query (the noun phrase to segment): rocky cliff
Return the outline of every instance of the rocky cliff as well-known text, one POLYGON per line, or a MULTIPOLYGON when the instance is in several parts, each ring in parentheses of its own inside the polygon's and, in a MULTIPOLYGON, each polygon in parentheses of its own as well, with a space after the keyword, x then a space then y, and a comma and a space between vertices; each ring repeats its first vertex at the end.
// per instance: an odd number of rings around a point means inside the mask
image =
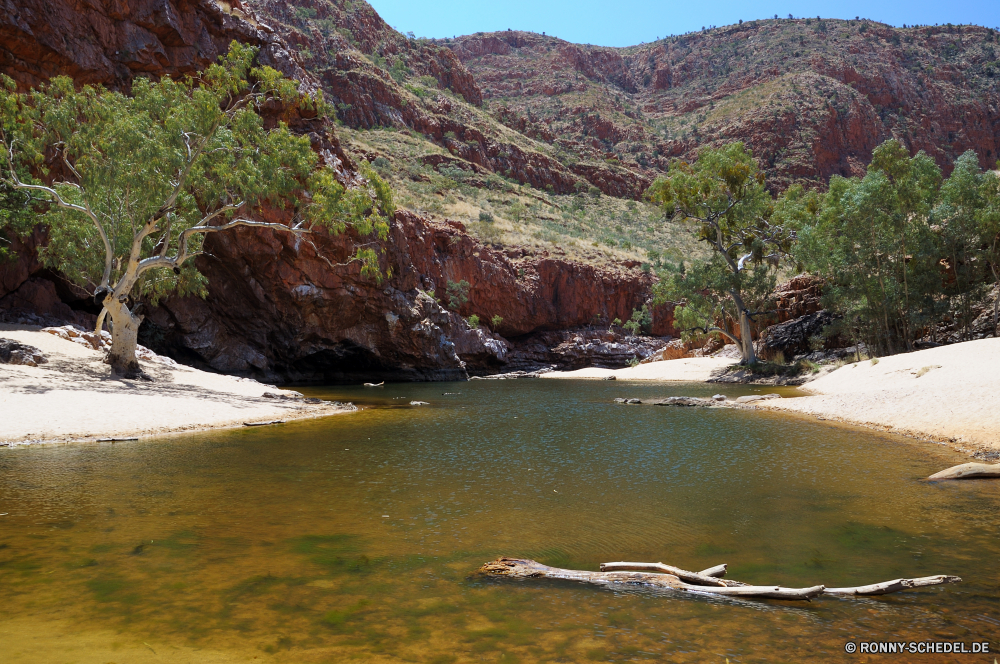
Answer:
POLYGON ((316 235, 310 243, 265 231, 244 229, 211 238, 210 257, 200 257, 198 267, 209 279, 209 298, 172 298, 150 314, 144 340, 155 349, 164 350, 189 363, 225 372, 258 375, 277 380, 357 381, 362 378, 427 380, 464 378, 467 368, 480 372, 504 369, 510 342, 484 328, 495 315, 503 318, 494 331, 513 338, 542 330, 556 330, 627 317, 647 299, 650 277, 638 272, 610 271, 534 255, 511 260, 503 253, 477 243, 455 226, 435 224, 410 213, 396 213, 383 266, 393 277, 382 283, 360 277, 359 265, 346 263, 353 246, 349 236, 316 235), (472 330, 465 319, 475 313, 485 325, 472 330), (450 300, 449 287, 463 289, 463 295, 450 300))
POLYGON ((897 28, 864 20, 776 19, 750 22, 678 36, 624 49, 584 46, 537 34, 512 31, 471 35, 446 42, 475 76, 487 101, 496 104, 498 117, 510 127, 559 144, 581 159, 613 159, 643 178, 662 172, 672 158, 691 158, 700 146, 741 140, 750 145, 777 189, 794 182, 823 187, 831 175, 861 175, 875 145, 894 136, 913 151, 926 150, 946 171, 961 152, 974 149, 984 167, 992 167, 1000 155, 1000 58, 1000 35, 991 29, 974 26, 897 28))
MULTIPOLYGON (((219 371, 254 375, 276 380, 449 379, 464 377, 468 366, 485 372, 505 365, 510 344, 486 328, 471 329, 465 318, 477 313, 484 322, 501 316, 496 332, 515 337, 626 317, 646 300, 651 278, 637 271, 600 269, 539 255, 507 254, 481 245, 465 234, 462 224, 437 225, 405 211, 397 214, 382 263, 392 277, 381 283, 361 277, 358 265, 349 262, 354 237, 318 234, 307 243, 267 231, 240 230, 210 237, 198 266, 210 281, 208 298, 171 298, 149 313, 141 333, 143 341, 188 362, 219 371), (463 291, 449 310, 449 284, 463 291)), ((250 6, 211 0, 80 4, 63 1, 37 3, 6 0, 0 20, 0 69, 25 89, 64 73, 79 81, 127 90, 134 76, 178 76, 201 69, 223 53, 233 39, 261 47, 260 60, 301 81, 305 87, 327 86, 331 73, 316 66, 315 75, 301 66, 313 58, 302 50, 299 33, 271 28, 250 6)), ((34 251, 46 238, 40 229, 12 246, 18 259, 0 266, 0 305, 8 317, 32 313, 47 321, 62 319, 93 325, 87 294, 39 264, 34 251)), ((351 26, 371 49, 376 42, 388 56, 406 50, 410 67, 462 95, 472 105, 481 101, 473 79, 449 49, 427 47, 413 52, 408 40, 387 29, 375 13, 340 12, 337 25, 351 26)), ((340 150, 333 128, 320 118, 294 118, 293 129, 311 136, 315 149, 348 180, 354 177, 350 161, 340 150)), ((329 59, 358 57, 351 31, 343 27, 324 36, 329 59)), ((383 89, 363 80, 358 93, 368 99, 383 89)), ((262 3, 277 16, 293 10, 282 3, 262 3)), ((398 94, 397 81, 385 76, 386 94, 398 94)), ((435 120, 417 113, 410 119, 425 126, 435 120)), ((399 109, 407 104, 393 97, 399 109)))

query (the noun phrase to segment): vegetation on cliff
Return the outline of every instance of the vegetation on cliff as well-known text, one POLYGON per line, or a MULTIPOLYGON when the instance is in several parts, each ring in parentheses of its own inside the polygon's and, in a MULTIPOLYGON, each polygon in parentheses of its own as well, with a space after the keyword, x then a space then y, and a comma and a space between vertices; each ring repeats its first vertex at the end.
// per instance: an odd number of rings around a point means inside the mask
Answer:
MULTIPOLYGON (((234 42, 228 54, 198 76, 176 81, 166 77, 155 83, 137 78, 129 96, 90 85, 76 90, 71 79, 62 76, 30 93, 16 93, 13 81, 5 76, 0 94, 0 130, 6 161, 3 179, 8 188, 31 194, 50 239, 40 252, 43 261, 86 288, 111 319, 112 341, 109 361, 115 374, 134 378, 142 373, 135 356, 137 331, 143 319, 136 302, 156 303, 164 295, 204 293, 204 281, 191 259, 201 254, 205 235, 241 226, 262 227, 302 235, 320 227, 336 233, 351 227, 360 234, 385 239, 392 210, 391 193, 369 169, 367 186, 345 189, 329 168, 317 168, 318 158, 307 137, 293 135, 282 121, 269 129, 258 111, 266 105, 323 112, 323 98, 300 94, 295 84, 270 67, 254 67, 257 49, 234 42), (279 221, 268 221, 260 216, 263 207, 276 209, 279 221)), ((351 260, 362 262, 362 274, 381 277, 376 250, 367 245, 359 247, 351 260)))
POLYGON ((719 150, 703 149, 694 164, 676 163, 667 177, 657 179, 646 194, 652 201, 662 206, 670 219, 694 224, 696 237, 711 248, 711 258, 686 274, 670 273, 658 286, 659 297, 677 300, 682 293, 687 303, 675 316, 682 327, 721 334, 739 345, 744 364, 756 363, 751 321, 766 304, 776 285, 778 268, 788 255, 796 234, 773 216, 774 206, 757 163, 740 142, 719 150), (726 320, 734 321, 740 333, 730 334, 726 320))
MULTIPOLYGON (((953 321, 967 340, 975 309, 1000 271, 1000 176, 980 168, 977 156, 970 151, 957 158, 950 176, 944 180, 941 169, 922 151, 913 156, 893 138, 877 147, 864 178, 832 177, 827 193, 808 191, 796 184, 774 198, 763 188, 764 178, 740 142, 721 149, 704 148, 693 166, 680 160, 646 192, 650 199, 664 206, 674 220, 694 222, 699 239, 713 248, 712 258, 680 272, 665 273, 657 288, 657 298, 686 302, 674 316, 687 333, 718 333, 741 345, 744 363, 755 363, 752 339, 775 311, 768 302, 773 296, 779 262, 794 255, 796 263, 826 280, 823 303, 837 318, 823 333, 863 342, 874 356, 913 350, 918 339, 934 340, 934 325, 943 320, 953 321)), ((997 327, 997 304, 993 304, 993 335, 997 327)))

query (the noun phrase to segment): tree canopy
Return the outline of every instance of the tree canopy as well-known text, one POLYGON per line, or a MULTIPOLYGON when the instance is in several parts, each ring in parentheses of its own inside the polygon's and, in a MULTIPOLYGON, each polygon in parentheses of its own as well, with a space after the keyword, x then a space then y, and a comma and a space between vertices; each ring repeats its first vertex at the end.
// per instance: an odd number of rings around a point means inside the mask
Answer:
MULTIPOLYGON (((134 332, 141 320, 127 308, 136 297, 153 302, 170 293, 204 293, 204 280, 190 259, 201 253, 205 235, 245 225, 301 234, 320 228, 337 233, 353 226, 360 234, 386 238, 393 208, 391 191, 367 165, 363 165, 364 185, 347 190, 329 168, 319 168, 308 137, 294 135, 283 120, 297 112, 324 113, 322 96, 299 93, 298 85, 270 67, 255 66, 256 48, 233 42, 228 54, 196 76, 155 81, 136 78, 129 96, 92 85, 77 89, 70 78, 59 77, 37 90, 17 94, 12 81, 4 76, 0 85, 0 131, 6 155, 5 192, 14 195, 27 192, 36 200, 40 221, 48 227, 50 242, 40 250, 42 261, 93 291, 113 319, 111 363, 117 372, 136 373, 134 332), (292 221, 284 223, 262 221, 256 212, 263 206, 285 210, 292 221), (264 109, 280 118, 270 128, 261 113, 264 109)), ((372 246, 361 246, 354 257, 366 275, 381 279, 377 253, 372 246)))
POLYGON ((712 248, 711 260, 681 274, 675 273, 662 280, 658 290, 658 299, 685 300, 686 305, 675 313, 685 329, 719 333, 739 344, 744 362, 755 363, 752 322, 774 289, 778 265, 787 257, 795 236, 788 226, 773 219, 774 201, 765 186, 765 178, 751 154, 742 143, 733 143, 718 149, 703 148, 694 164, 679 161, 672 164, 666 176, 656 179, 647 192, 648 199, 661 206, 671 220, 693 225, 698 238, 712 248), (727 319, 734 320, 738 333, 726 324, 727 319))

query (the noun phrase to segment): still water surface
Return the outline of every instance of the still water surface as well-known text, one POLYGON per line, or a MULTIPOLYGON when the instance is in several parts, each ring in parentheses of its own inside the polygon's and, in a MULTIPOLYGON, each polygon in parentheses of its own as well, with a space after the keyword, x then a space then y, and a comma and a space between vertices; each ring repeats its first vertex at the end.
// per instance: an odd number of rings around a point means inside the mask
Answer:
MULTIPOLYGON (((719 386, 543 381, 392 385, 381 389, 309 389, 310 394, 364 405, 362 413, 279 426, 119 444, 12 449, 0 452, 0 554, 0 660, 7 662, 485 662, 668 661, 674 662, 993 661, 993 656, 871 657, 844 653, 846 640, 989 640, 1000 651, 999 482, 928 483, 919 478, 965 459, 943 448, 792 417, 742 411, 619 406, 610 402, 617 396, 711 395, 719 386), (589 569, 609 560, 661 561, 694 570, 728 562, 730 577, 753 583, 848 586, 913 575, 957 574, 965 583, 863 601, 825 598, 808 603, 737 601, 546 582, 483 580, 472 574, 480 564, 501 555, 531 557, 552 565, 589 569)), ((732 397, 755 390, 737 387, 722 390, 732 397)))

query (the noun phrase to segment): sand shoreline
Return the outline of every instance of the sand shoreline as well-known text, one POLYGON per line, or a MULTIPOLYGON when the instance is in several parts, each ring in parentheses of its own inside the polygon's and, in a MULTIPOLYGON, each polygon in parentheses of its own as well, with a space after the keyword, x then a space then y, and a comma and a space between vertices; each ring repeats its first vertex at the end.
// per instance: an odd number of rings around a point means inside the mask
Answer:
POLYGON ((150 438, 210 430, 243 427, 248 423, 310 419, 354 412, 354 406, 329 402, 309 403, 297 393, 254 381, 206 372, 180 365, 141 361, 144 370, 154 377, 154 381, 112 379, 102 353, 87 346, 24 326, 0 325, 0 338, 11 339, 40 349, 49 361, 36 367, 0 363, 0 446, 94 442, 104 439, 150 438))
POLYGON ((794 412, 819 418, 946 444, 966 452, 1000 450, 1000 339, 988 338, 849 364, 803 386, 806 396, 768 401, 756 405, 761 408, 794 412))
MULTIPOLYGON (((242 426, 247 422, 308 419, 352 412, 354 407, 331 403, 309 404, 296 393, 253 381, 200 371, 189 367, 143 362, 144 369, 156 378, 155 382, 111 380, 101 353, 83 345, 22 326, 0 325, 0 336, 40 348, 51 360, 37 367, 0 364, 0 446, 96 441, 100 439, 162 436, 242 426)), ((755 403, 752 407, 816 418, 949 445, 965 452, 1000 451, 1000 339, 985 339, 845 365, 799 388, 806 395, 755 403)), ((725 358, 683 358, 616 370, 592 368, 543 374, 544 379, 605 379, 674 382, 705 382, 735 362, 725 358)))
MULTIPOLYGON (((1000 339, 989 338, 849 364, 829 372, 798 388, 804 395, 754 403, 750 407, 815 418, 948 445, 961 451, 971 453, 1000 450, 1000 339)), ((734 361, 720 358, 686 358, 652 363, 620 370, 592 369, 544 374, 543 378, 560 379, 579 378, 629 380, 705 382, 734 361)), ((727 385, 719 383, 719 391, 724 392, 727 385)))

